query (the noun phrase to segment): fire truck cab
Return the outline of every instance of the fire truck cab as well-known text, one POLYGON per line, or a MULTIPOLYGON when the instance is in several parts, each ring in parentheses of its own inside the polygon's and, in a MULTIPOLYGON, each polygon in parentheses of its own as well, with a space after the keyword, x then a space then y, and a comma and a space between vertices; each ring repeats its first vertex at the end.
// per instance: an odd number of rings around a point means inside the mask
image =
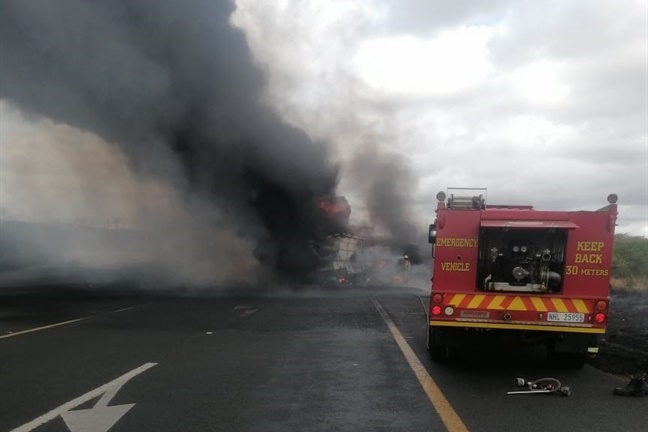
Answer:
POLYGON ((519 340, 546 344, 549 361, 555 364, 582 368, 588 353, 596 351, 596 336, 605 333, 609 303, 610 271, 617 214, 616 195, 608 196, 608 205, 596 211, 539 211, 528 205, 491 205, 486 203, 486 189, 448 188, 447 193, 439 192, 435 223, 430 225, 429 240, 432 245, 433 269, 428 328, 428 349, 434 360, 445 360, 459 352, 478 333, 505 333, 519 340))

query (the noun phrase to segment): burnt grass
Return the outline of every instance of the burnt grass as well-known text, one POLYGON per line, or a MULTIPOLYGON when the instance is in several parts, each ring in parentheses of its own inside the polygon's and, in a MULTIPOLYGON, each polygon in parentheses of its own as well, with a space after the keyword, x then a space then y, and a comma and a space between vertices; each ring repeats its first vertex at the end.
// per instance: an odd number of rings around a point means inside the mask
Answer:
POLYGON ((648 373, 648 290, 633 292, 619 292, 611 294, 607 333, 600 337, 599 354, 588 361, 592 366, 613 374, 628 376, 648 373))

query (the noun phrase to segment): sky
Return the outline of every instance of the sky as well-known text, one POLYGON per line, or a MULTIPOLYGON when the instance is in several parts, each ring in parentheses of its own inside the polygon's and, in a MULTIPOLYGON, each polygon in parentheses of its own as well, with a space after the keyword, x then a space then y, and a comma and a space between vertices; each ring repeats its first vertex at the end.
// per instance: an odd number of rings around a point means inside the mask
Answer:
MULTIPOLYGON (((646 1, 529 1, 495 0, 490 2, 413 0, 395 1, 290 0, 272 1, 236 0, 229 22, 240 31, 257 68, 262 73, 262 103, 285 122, 301 130, 315 143, 325 143, 339 169, 337 193, 347 196, 353 209, 352 218, 359 222, 410 220, 424 232, 434 217, 435 193, 448 187, 487 187, 487 202, 503 204, 531 204, 542 210, 592 210, 605 206, 608 193, 619 194, 619 232, 648 237, 648 7, 646 1), (390 207, 400 211, 389 216, 390 207)), ((26 110, 6 98, 0 101, 0 202, 4 218, 74 220, 83 217, 91 220, 118 219, 124 224, 143 225, 151 215, 166 213, 184 214, 176 185, 138 174, 132 155, 100 133, 26 110)), ((198 57, 209 56, 209 44, 204 44, 198 57)), ((260 79, 255 73, 253 81, 255 87, 260 79)))
POLYGON ((244 30, 256 62, 269 73, 265 101, 280 112, 284 119, 306 131, 312 137, 332 142, 343 165, 338 191, 353 198, 361 195, 362 187, 354 161, 375 150, 398 157, 408 180, 398 187, 413 197, 413 210, 420 222, 432 220, 436 193, 449 187, 487 187, 487 200, 495 204, 531 204, 545 210, 593 210, 605 206, 608 193, 619 195, 619 232, 648 237, 648 10, 646 1, 493 1, 489 2, 408 0, 402 1, 274 1, 238 0, 232 23, 244 30))

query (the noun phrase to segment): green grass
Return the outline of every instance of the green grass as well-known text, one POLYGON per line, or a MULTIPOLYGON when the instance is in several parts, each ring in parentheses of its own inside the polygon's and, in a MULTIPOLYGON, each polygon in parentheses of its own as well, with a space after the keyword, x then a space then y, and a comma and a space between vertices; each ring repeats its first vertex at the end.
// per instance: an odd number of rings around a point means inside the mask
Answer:
POLYGON ((615 243, 612 263, 611 284, 613 290, 624 291, 648 291, 648 239, 640 237, 636 237, 620 234, 615 237, 615 243))

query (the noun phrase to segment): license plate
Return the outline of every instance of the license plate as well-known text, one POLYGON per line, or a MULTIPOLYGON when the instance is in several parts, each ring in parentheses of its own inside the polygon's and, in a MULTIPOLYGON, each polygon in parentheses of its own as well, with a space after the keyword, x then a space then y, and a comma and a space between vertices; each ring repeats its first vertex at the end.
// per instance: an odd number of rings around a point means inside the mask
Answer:
POLYGON ((579 323, 585 322, 585 315, 582 313, 567 313, 551 312, 547 312, 547 321, 554 322, 579 323))

